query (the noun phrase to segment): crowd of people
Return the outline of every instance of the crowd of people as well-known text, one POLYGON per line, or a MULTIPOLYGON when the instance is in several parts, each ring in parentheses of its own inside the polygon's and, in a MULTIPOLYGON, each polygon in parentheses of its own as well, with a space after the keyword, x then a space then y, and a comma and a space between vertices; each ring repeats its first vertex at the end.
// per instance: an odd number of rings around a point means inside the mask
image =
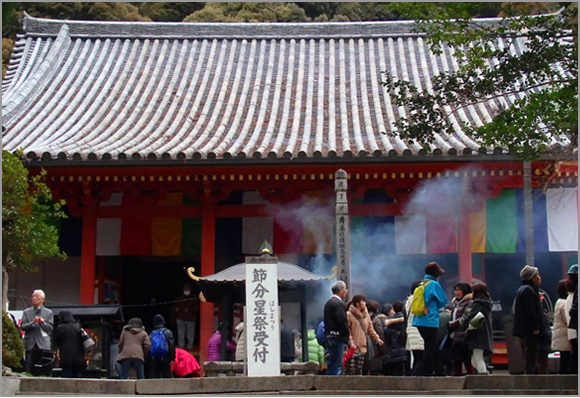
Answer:
MULTIPOLYGON (((338 281, 331 287, 332 295, 324 307, 326 375, 379 375, 438 376, 475 374, 490 375, 490 357, 493 352, 492 317, 492 299, 487 285, 483 282, 472 284, 460 280, 454 286, 454 295, 450 301, 438 280, 445 271, 437 262, 430 262, 425 267, 423 279, 412 283, 409 295, 405 300, 383 305, 380 314, 378 302, 356 294, 347 304, 343 303, 349 292, 344 281, 338 281)), ((567 278, 558 282, 558 296, 552 320, 542 303, 544 298, 540 289, 541 277, 538 268, 527 265, 520 272, 522 285, 517 291, 513 310, 514 314, 513 335, 519 338, 525 365, 524 374, 548 373, 548 353, 560 351, 559 374, 577 374, 577 286, 578 264, 569 267, 567 278)))
MULTIPOLYGON (((472 284, 462 281, 455 283, 451 301, 438 280, 445 270, 436 261, 425 265, 423 278, 412 283, 406 299, 383 305, 358 293, 347 302, 348 290, 346 283, 339 280, 331 288, 332 296, 325 304, 322 316, 323 336, 319 337, 314 324, 307 331, 307 341, 303 344, 299 333, 280 321, 280 356, 282 362, 300 361, 306 349, 308 360, 319 364, 321 373, 329 375, 362 375, 431 376, 489 374, 489 357, 493 351, 492 324, 492 301, 487 285, 483 282, 472 284)), ((577 332, 578 320, 578 264, 569 267, 567 278, 559 281, 557 287, 558 299, 551 319, 542 304, 541 276, 537 267, 527 265, 520 271, 521 285, 517 290, 513 308, 514 318, 512 334, 520 339, 526 374, 548 373, 548 353, 556 351, 560 352, 559 374, 578 374, 577 332)), ((132 367, 138 379, 200 376, 200 365, 187 347, 193 347, 194 329, 191 325, 195 320, 181 301, 179 307, 172 311, 172 318, 179 318, 177 342, 161 314, 153 315, 153 329, 148 334, 140 318, 131 318, 122 329, 118 341, 119 352, 116 359, 120 379, 127 379, 132 367)), ((24 334, 25 370, 34 375, 52 375, 46 353, 52 353, 53 342, 57 348, 63 377, 80 377, 86 366, 86 349, 81 325, 69 311, 60 311, 58 327, 54 328, 53 312, 44 306, 45 295, 42 290, 35 290, 31 297, 32 306, 23 311, 20 327, 24 334)), ((222 352, 222 338, 225 326, 221 323, 208 342, 207 361, 229 360, 243 361, 245 357, 245 324, 241 322, 234 327, 234 341, 226 341, 226 357, 222 352)), ((190 289, 185 285, 183 297, 189 297, 190 289)))
MULTIPOLYGON (((33 375, 51 376, 55 357, 52 349, 53 343, 57 350, 59 366, 61 367, 61 377, 72 378, 81 377, 87 366, 87 348, 84 344, 86 333, 70 311, 64 310, 58 314, 59 320, 58 326, 54 327, 54 316, 52 311, 44 306, 45 294, 42 290, 34 290, 31 297, 32 306, 23 311, 20 328, 24 332, 25 360, 25 371, 33 375)), ((122 329, 118 341, 118 355, 116 359, 120 379, 128 379, 130 371, 133 368, 137 379, 151 378, 195 377, 200 375, 200 367, 194 356, 186 350, 176 346, 172 331, 166 327, 164 318, 160 313, 153 316, 154 329, 147 333, 140 318, 131 318, 122 329)))

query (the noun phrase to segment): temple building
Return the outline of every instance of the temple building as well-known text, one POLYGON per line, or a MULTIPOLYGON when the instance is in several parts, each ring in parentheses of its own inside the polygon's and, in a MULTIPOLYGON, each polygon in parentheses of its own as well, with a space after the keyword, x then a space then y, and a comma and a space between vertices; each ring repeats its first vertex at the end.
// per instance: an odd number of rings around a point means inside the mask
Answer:
MULTIPOLYGON (((393 135, 393 122, 406 114, 406 109, 396 106, 381 83, 384 71, 427 88, 435 74, 458 67, 448 47, 440 54, 431 53, 423 36, 413 32, 413 22, 254 23, 163 23, 50 20, 25 16, 2 87, 3 150, 22 150, 30 173, 46 172, 45 181, 56 199, 66 199, 68 217, 60 222, 60 242, 67 260, 44 259, 37 273, 14 272, 10 277, 10 306, 23 309, 33 288, 45 289, 48 305, 95 304, 111 299, 120 301, 126 318, 139 315, 147 326, 155 313, 169 314, 169 305, 181 292, 190 266, 198 276, 211 275, 257 254, 262 241, 270 241, 276 257, 320 275, 330 275, 336 262, 334 173, 345 170, 350 223, 351 294, 361 293, 382 303, 406 298, 411 283, 422 277, 425 263, 437 260, 446 271, 441 280, 450 298, 456 281, 487 281, 492 296, 509 309, 519 282, 519 271, 527 261, 524 227, 524 162, 500 147, 483 147, 463 130, 463 124, 478 126, 490 121, 496 109, 511 105, 516 98, 507 96, 453 111, 454 134, 438 135, 429 149, 393 135)), ((534 231, 533 252, 543 275, 543 287, 555 298, 556 283, 578 256, 577 155, 568 141, 554 142, 540 160, 531 162, 534 231)), ((202 353, 216 325, 213 303, 201 303, 198 339, 202 353)), ((322 304, 330 295, 330 289, 313 298, 308 317, 320 317, 322 304)))

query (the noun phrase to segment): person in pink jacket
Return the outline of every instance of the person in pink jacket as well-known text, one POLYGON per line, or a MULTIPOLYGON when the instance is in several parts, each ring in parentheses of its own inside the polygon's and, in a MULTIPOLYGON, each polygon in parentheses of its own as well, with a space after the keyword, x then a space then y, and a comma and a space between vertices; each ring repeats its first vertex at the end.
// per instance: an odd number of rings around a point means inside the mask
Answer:
MULTIPOLYGON (((210 361, 215 361, 228 360, 225 358, 221 358, 222 331, 224 330, 224 324, 220 323, 217 330, 213 334, 208 341, 207 360, 210 361)), ((236 348, 236 344, 231 341, 227 341, 226 346, 226 350, 234 352, 236 348)))

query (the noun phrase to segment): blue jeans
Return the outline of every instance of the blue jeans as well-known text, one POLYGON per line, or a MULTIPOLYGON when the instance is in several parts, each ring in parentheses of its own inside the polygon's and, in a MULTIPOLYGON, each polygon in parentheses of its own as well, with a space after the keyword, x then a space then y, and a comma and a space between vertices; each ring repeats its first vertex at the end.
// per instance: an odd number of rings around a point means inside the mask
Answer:
POLYGON ((326 375, 338 375, 342 374, 342 364, 343 360, 344 352, 346 348, 346 343, 336 340, 327 338, 326 343, 326 349, 328 353, 327 368, 326 375))
POLYGON ((138 359, 132 358, 128 358, 120 361, 119 362, 121 366, 121 370, 120 379, 128 379, 130 366, 136 369, 137 379, 145 379, 144 372, 144 362, 138 359))

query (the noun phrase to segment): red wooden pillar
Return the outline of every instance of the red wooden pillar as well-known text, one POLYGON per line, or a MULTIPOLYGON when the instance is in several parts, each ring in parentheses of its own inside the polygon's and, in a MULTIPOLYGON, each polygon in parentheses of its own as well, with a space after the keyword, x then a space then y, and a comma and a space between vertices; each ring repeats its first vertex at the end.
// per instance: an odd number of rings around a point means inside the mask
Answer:
POLYGON ((80 284, 80 303, 85 305, 94 304, 94 297, 96 262, 96 226, 97 222, 96 213, 96 207, 93 203, 83 206, 82 213, 82 236, 81 259, 80 284))
POLYGON ((471 247, 470 224, 470 214, 469 209, 465 206, 461 206, 458 224, 458 255, 459 259, 458 270, 458 277, 460 281, 464 281, 471 284, 473 276, 472 271, 472 258, 471 247))
MULTIPOLYGON (((215 243, 216 221, 216 213, 215 204, 202 204, 202 228, 201 245, 202 249, 201 256, 201 265, 200 276, 205 276, 213 274, 215 269, 215 243)), ((200 306, 200 362, 203 371, 203 364, 207 356, 207 343, 213 333, 214 313, 214 307, 213 303, 207 302, 202 302, 200 306)))

